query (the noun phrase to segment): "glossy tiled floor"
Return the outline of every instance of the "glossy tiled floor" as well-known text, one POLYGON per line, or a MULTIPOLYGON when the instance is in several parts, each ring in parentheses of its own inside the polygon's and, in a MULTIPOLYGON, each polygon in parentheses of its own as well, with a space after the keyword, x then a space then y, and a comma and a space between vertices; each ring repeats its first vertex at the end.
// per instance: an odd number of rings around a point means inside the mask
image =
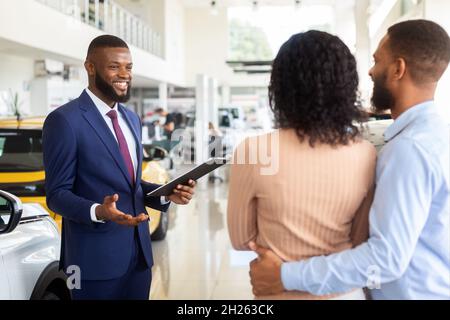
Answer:
POLYGON ((153 242, 153 248, 155 264, 153 268, 153 278, 150 299, 253 299, 248 273, 250 261, 255 258, 255 254, 251 252, 239 252, 232 249, 228 236, 226 217, 228 186, 226 182, 209 183, 204 181, 199 183, 194 198, 188 206, 173 206, 170 210, 170 226, 166 239, 158 242, 153 242))

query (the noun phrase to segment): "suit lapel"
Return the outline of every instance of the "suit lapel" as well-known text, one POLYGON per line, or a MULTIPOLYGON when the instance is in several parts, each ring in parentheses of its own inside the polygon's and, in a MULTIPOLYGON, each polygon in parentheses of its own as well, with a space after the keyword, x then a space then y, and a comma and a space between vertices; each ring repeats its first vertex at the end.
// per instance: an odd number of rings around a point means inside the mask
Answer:
POLYGON ((130 187, 132 186, 127 168, 119 150, 118 144, 102 116, 87 93, 84 90, 80 97, 80 108, 84 110, 83 116, 88 122, 94 130, 101 140, 124 176, 130 187))
POLYGON ((139 139, 139 135, 136 131, 140 129, 139 128, 135 128, 127 112, 126 111, 125 107, 120 104, 118 106, 119 111, 123 116, 126 122, 132 133, 135 140, 137 159, 138 163, 137 162, 136 182, 141 181, 141 177, 142 157, 142 148, 141 143, 139 139))

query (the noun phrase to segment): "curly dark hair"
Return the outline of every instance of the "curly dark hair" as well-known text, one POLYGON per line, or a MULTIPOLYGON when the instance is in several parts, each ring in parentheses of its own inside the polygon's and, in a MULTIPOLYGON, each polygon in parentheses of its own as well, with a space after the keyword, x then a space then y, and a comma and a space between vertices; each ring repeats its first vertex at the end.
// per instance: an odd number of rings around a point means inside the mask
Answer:
POLYGON ((356 61, 349 49, 338 37, 319 31, 309 31, 293 35, 281 48, 273 63, 269 91, 269 100, 271 109, 274 113, 277 128, 295 129, 300 141, 307 139, 312 147, 318 142, 334 146, 341 145, 346 145, 361 135, 361 123, 365 120, 366 114, 361 107, 358 90, 358 77, 356 61))

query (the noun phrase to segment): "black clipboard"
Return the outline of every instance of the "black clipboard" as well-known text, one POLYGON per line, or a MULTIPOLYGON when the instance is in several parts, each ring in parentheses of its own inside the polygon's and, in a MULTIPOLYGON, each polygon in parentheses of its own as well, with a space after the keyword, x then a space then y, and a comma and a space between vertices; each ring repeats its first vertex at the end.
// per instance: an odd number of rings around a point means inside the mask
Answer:
POLYGON ((193 180, 196 181, 207 174, 224 165, 228 163, 226 158, 219 158, 211 158, 205 162, 197 166, 196 167, 171 181, 166 184, 159 187, 146 195, 151 197, 164 196, 168 196, 172 194, 174 189, 180 184, 183 185, 187 185, 189 180, 193 180))

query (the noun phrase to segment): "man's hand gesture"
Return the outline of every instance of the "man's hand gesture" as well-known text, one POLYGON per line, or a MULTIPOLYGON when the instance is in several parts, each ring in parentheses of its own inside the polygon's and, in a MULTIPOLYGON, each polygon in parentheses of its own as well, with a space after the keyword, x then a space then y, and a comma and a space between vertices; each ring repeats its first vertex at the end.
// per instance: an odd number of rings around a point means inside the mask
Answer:
POLYGON ((118 193, 111 196, 106 196, 102 205, 100 205, 95 208, 95 212, 96 216, 99 220, 110 221, 117 223, 121 225, 132 226, 136 226, 140 223, 148 220, 149 218, 147 214, 143 213, 136 217, 125 213, 117 209, 116 203, 119 199, 118 193))

